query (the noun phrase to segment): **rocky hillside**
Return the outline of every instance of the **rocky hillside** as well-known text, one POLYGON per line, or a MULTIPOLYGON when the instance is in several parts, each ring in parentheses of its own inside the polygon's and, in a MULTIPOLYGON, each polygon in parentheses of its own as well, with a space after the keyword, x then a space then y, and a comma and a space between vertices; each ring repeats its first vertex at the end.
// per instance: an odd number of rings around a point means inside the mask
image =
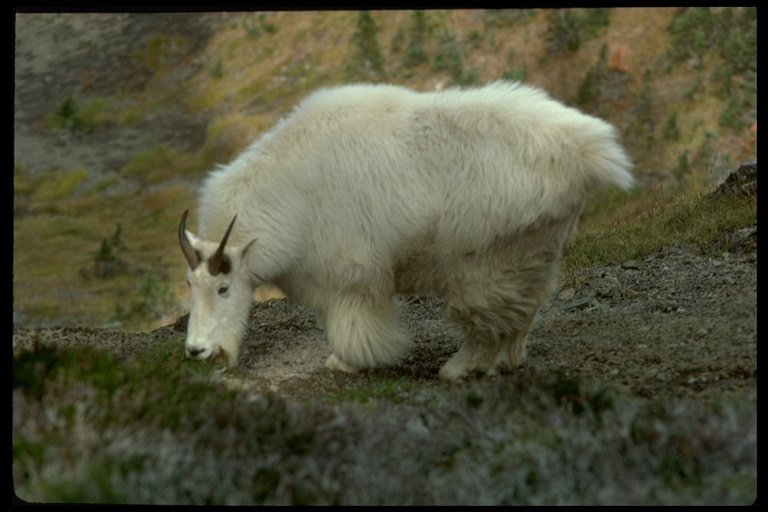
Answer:
POLYGON ((742 161, 756 154, 756 16, 754 9, 628 9, 309 12, 151 14, 87 14, 25 13, 16 14, 14 149, 14 322, 18 325, 106 325, 145 328, 164 324, 186 310, 183 267, 173 233, 181 211, 194 207, 194 194, 203 175, 217 163, 225 163, 314 88, 356 80, 396 82, 422 90, 478 84, 497 78, 521 79, 548 90, 554 97, 614 122, 636 165, 635 172, 641 186, 635 198, 642 201, 659 192, 698 193, 716 186, 742 161), (54 260, 41 239, 58 247, 54 260))

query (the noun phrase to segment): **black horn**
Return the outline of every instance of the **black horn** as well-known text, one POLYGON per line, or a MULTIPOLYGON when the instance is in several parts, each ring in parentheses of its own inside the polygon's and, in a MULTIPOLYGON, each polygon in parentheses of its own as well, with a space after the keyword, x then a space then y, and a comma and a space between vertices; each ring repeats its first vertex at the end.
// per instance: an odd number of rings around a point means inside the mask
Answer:
POLYGON ((190 268, 194 270, 200 264, 200 257, 196 250, 192 246, 187 237, 186 232, 186 227, 185 227, 188 210, 184 210, 179 227, 179 241, 183 252, 189 264, 190 268))
POLYGON ((227 258, 224 258, 224 249, 228 238, 238 215, 235 215, 226 231, 222 240, 217 250, 208 262, 208 268, 211 275, 216 275, 220 273, 228 274, 231 269, 230 263, 227 258))

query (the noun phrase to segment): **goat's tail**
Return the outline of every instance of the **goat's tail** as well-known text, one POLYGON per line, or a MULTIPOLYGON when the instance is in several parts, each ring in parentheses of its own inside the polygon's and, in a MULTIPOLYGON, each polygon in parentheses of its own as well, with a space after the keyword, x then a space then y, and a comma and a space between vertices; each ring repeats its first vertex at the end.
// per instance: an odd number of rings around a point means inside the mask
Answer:
POLYGON ((588 183, 588 190, 598 190, 610 187, 617 187, 627 191, 634 186, 635 180, 630 171, 633 165, 629 157, 618 141, 615 128, 610 124, 602 122, 599 130, 591 130, 583 134, 581 153, 584 176, 588 183))

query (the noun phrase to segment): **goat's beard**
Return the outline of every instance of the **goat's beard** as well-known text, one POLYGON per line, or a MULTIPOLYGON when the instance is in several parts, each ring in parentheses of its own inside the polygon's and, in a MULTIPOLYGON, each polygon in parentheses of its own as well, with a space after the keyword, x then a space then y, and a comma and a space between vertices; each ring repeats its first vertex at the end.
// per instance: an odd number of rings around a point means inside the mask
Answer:
POLYGON ((216 346, 213 351, 211 357, 212 360, 220 361, 225 362, 227 366, 231 368, 236 367, 238 363, 239 351, 239 347, 236 346, 231 349, 228 349, 221 346, 216 346))

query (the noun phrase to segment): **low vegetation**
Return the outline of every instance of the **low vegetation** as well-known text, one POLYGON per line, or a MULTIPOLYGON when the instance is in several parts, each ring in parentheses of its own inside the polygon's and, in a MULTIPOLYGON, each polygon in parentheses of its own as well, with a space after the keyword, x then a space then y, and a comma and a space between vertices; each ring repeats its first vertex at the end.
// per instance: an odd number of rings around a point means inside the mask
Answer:
POLYGON ((600 504, 747 503, 757 490, 754 474, 744 470, 754 464, 755 399, 721 402, 716 408, 690 401, 640 400, 604 384, 579 381, 560 375, 517 374, 497 382, 471 384, 440 390, 374 378, 344 396, 327 396, 327 402, 289 403, 275 393, 252 398, 223 386, 209 365, 178 358, 178 342, 161 342, 139 358, 120 361, 113 355, 86 348, 62 349, 43 347, 14 356, 13 391, 15 414, 13 444, 15 493, 27 501, 98 503, 221 504, 600 504))
POLYGON ((757 211, 756 197, 748 195, 732 195, 710 198, 702 193, 695 195, 661 190, 654 194, 646 194, 639 198, 629 198, 624 194, 613 192, 606 193, 592 201, 587 209, 586 219, 574 244, 564 257, 562 267, 566 271, 584 267, 642 258, 665 246, 676 243, 688 243, 708 248, 713 254, 730 251, 728 246, 713 242, 720 239, 722 233, 755 226, 757 211))

